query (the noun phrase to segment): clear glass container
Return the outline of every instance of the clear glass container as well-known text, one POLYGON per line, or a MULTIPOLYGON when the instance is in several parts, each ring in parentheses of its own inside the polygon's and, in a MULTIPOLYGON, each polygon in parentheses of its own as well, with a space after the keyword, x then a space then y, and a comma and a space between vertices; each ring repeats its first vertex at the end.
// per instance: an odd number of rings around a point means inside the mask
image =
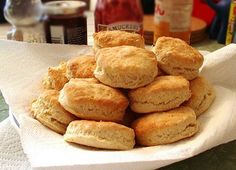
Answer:
POLYGON ((32 25, 36 23, 40 20, 42 12, 42 7, 41 0, 7 0, 4 9, 4 15, 8 22, 15 26, 25 26, 32 25))
POLYGON ((155 26, 154 35, 154 44, 158 38, 162 36, 167 36, 172 37, 179 38, 187 42, 188 43, 190 43, 190 37, 191 33, 190 29, 191 23, 191 17, 193 5, 193 0, 155 0, 155 9, 154 22, 155 26))
POLYGON ((41 29, 40 25, 39 27, 39 22, 41 18, 42 14, 42 5, 41 0, 6 0, 6 3, 4 9, 4 15, 7 21, 12 24, 13 27, 11 31, 8 33, 7 38, 9 39, 21 41, 34 42, 42 42, 44 38, 42 37, 44 36, 42 31, 37 29, 41 29))

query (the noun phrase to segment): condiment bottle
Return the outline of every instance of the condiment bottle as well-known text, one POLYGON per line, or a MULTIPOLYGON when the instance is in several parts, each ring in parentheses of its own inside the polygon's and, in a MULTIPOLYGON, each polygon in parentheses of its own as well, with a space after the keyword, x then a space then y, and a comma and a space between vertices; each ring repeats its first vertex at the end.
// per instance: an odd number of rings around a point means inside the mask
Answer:
POLYGON ((130 32, 135 32, 141 34, 143 34, 143 14, 140 2, 139 0, 98 0, 96 5, 95 14, 95 26, 96 32, 104 30, 124 30, 130 32))
POLYGON ((193 5, 193 0, 155 0, 155 10, 154 21, 155 25, 154 36, 154 43, 155 43, 158 37, 164 36, 168 36, 182 39, 188 43, 190 43, 190 39, 191 31, 190 33, 191 20, 191 16, 193 5))
POLYGON ((84 14, 86 3, 81 1, 52 1, 44 4, 44 10, 46 14, 44 18, 44 24, 47 43, 71 44, 85 45, 87 45, 87 20, 85 15, 84 17, 84 14))

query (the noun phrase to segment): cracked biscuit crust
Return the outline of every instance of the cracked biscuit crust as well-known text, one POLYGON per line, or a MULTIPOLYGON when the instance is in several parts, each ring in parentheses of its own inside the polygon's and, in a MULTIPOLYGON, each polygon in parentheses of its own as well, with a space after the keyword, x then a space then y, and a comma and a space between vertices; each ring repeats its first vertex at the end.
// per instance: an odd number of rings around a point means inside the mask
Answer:
POLYGON ((125 95, 120 91, 118 90, 100 83, 94 78, 82 79, 76 78, 78 79, 71 79, 64 87, 60 92, 59 101, 65 109, 81 119, 111 121, 120 122, 123 118, 124 114, 129 102, 125 95))
POLYGON ((179 75, 183 76, 189 80, 191 80, 197 77, 199 72, 199 68, 202 66, 203 62, 203 57, 199 52, 199 51, 190 46, 185 42, 181 40, 176 38, 166 37, 162 37, 157 40, 157 41, 154 48, 153 47, 153 51, 156 55, 158 61, 158 65, 162 70, 171 75, 179 75))
POLYGON ((92 146, 92 147, 108 149, 123 150, 128 150, 133 148, 135 144, 135 137, 134 130, 123 125, 118 124, 113 122, 100 122, 84 120, 78 120, 80 121, 75 121, 70 123, 64 136, 64 139, 69 142, 72 142, 88 146, 92 146))
POLYGON ((215 98, 215 92, 213 87, 204 77, 200 77, 200 76, 195 79, 191 81, 190 82, 190 89, 192 93, 192 95, 190 99, 185 103, 185 105, 191 107, 195 112, 197 116, 201 115, 204 112, 210 107, 213 102, 215 98))
POLYGON ((144 87, 143 87, 129 91, 129 96, 131 103, 131 108, 134 112, 141 113, 149 113, 159 111, 164 111, 172 109, 178 107, 185 101, 189 99, 191 95, 191 93, 189 89, 189 83, 186 79, 181 76, 160 76, 155 79, 152 83, 144 87))
POLYGON ((172 143, 177 141, 194 135, 199 130, 199 126, 194 112, 191 108, 182 106, 182 107, 165 112, 163 112, 153 113, 142 117, 133 122, 132 127, 134 129, 136 137, 138 144, 145 146, 153 146, 163 144, 167 144, 172 143))
POLYGON ((31 110, 35 119, 36 119, 44 125, 48 127, 54 131, 61 134, 65 134, 66 128, 70 122, 76 119, 73 115, 68 112, 62 107, 58 101, 59 93, 59 91, 55 90, 46 90, 33 102, 31 106, 31 110))
POLYGON ((83 55, 85 56, 81 56, 73 58, 69 60, 68 60, 66 68, 66 77, 70 80, 72 78, 92 78, 94 77, 93 73, 96 67, 96 64, 95 57, 91 55, 83 55))
POLYGON ((140 48, 144 48, 144 40, 142 36, 138 34, 134 33, 130 33, 125 31, 121 31, 117 30, 119 31, 102 31, 93 34, 94 42, 94 50, 97 51, 97 50, 102 48, 120 46, 125 45, 138 47, 140 48))
POLYGON ((144 86, 152 82, 158 73, 157 61, 153 52, 143 49, 135 47, 129 46, 120 46, 118 47, 104 48, 97 52, 95 56, 97 60, 96 59, 97 65, 94 74, 97 79, 103 83, 112 87, 132 89, 144 86))
POLYGON ((66 62, 63 62, 58 65, 59 66, 53 67, 49 67, 48 70, 47 74, 45 75, 42 84, 43 82, 43 87, 46 89, 50 89, 61 90, 66 83, 68 82, 68 78, 66 76, 66 62))

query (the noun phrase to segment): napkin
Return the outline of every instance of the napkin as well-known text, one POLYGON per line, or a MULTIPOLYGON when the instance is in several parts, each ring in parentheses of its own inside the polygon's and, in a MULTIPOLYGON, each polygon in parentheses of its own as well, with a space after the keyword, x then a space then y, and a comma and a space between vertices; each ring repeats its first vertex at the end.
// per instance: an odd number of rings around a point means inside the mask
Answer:
POLYGON ((58 65, 60 61, 83 54, 87 54, 92 52, 91 47, 85 46, 52 45, 44 44, 30 44, 4 41, 0 41, 0 88, 12 112, 16 117, 20 124, 20 135, 23 148, 31 164, 32 168, 37 169, 84 169, 88 170, 97 169, 133 169, 137 170, 154 169, 191 157, 220 144, 226 143, 236 139, 236 56, 236 45, 232 44, 205 56, 205 61, 201 73, 204 76, 213 84, 216 91, 216 98, 213 104, 207 112, 199 117, 200 127, 200 131, 193 137, 172 144, 150 147, 139 147, 129 151, 116 151, 100 150, 78 145, 68 143, 63 141, 63 137, 40 124, 38 121, 31 118, 29 110, 30 102, 39 95, 42 75, 46 73, 48 67, 58 65))
POLYGON ((24 153, 20 142, 20 138, 19 135, 12 125, 9 118, 8 118, 1 122, 0 125, 0 140, 1 138, 0 147, 0 169, 4 170, 9 169, 15 169, 30 170, 31 168, 29 163, 24 153))

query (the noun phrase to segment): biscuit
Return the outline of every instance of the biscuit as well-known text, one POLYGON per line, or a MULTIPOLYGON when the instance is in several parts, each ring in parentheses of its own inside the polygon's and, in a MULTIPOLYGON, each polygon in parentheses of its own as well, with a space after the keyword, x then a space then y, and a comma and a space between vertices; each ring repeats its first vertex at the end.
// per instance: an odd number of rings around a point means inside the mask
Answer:
POLYGON ((194 135, 199 129, 198 123, 196 119, 196 116, 194 112, 191 108, 182 106, 176 109, 165 112, 159 112, 146 115, 138 119, 133 122, 132 127, 134 129, 136 137, 136 142, 141 145, 146 146, 152 146, 172 143, 177 141, 194 135))
POLYGON ((60 92, 59 101, 64 108, 71 113, 78 117, 83 119, 96 120, 113 121, 117 122, 121 121, 124 115, 126 109, 129 103, 127 97, 118 90, 102 84, 95 79, 91 78, 89 79, 71 79, 64 87, 60 92))
POLYGON ((190 82, 190 89, 192 93, 192 95, 191 97, 184 105, 191 107, 195 112, 197 117, 198 116, 200 115, 208 109, 213 102, 215 98, 215 92, 212 85, 204 78, 202 77, 198 77, 191 81, 190 82))
POLYGON ((144 38, 140 35, 135 33, 131 33, 124 31, 116 30, 118 31, 102 31, 93 34, 94 42, 94 49, 95 53, 98 49, 109 47, 112 47, 125 45, 138 47, 140 48, 144 48, 145 44, 144 43, 144 38))
POLYGON ((133 111, 139 113, 147 113, 159 111, 164 111, 172 109, 180 106, 182 103, 190 98, 191 94, 189 87, 189 81, 184 78, 181 76, 160 76, 155 79, 152 83, 144 87, 139 88, 132 90, 130 90, 129 94, 130 102, 130 106, 133 111))
POLYGON ((68 59, 66 70, 66 76, 68 79, 75 78, 92 78, 94 77, 93 73, 96 67, 96 63, 95 58, 94 56, 86 55, 84 56, 76 57, 69 60, 68 59))
POLYGON ((62 63, 59 64, 61 65, 54 67, 50 67, 49 66, 48 71, 43 80, 43 85, 45 89, 50 89, 61 90, 63 88, 64 84, 68 82, 68 80, 66 76, 66 63, 64 62, 62 63))
POLYGON ((103 83, 110 86, 120 88, 134 89, 148 84, 152 82, 156 76, 158 72, 157 62, 154 53, 150 51, 143 49, 135 47, 129 46, 121 46, 117 47, 104 48, 98 51, 95 56, 97 65, 94 74, 97 79, 103 83))
POLYGON ((33 102, 31 106, 31 110, 35 119, 36 119, 44 125, 56 132, 61 134, 65 134, 66 128, 71 121, 76 120, 76 117, 75 117, 64 109, 60 104, 58 101, 59 91, 55 90, 46 90, 33 102))
POLYGON ((190 46, 185 42, 181 40, 176 38, 166 37, 160 37, 157 41, 154 48, 153 47, 153 51, 156 55, 158 62, 158 66, 165 72, 171 75, 180 75, 184 77, 189 80, 191 80, 197 77, 199 72, 199 68, 202 66, 203 62, 203 56, 195 49, 190 46))
POLYGON ((64 140, 71 142, 93 147, 106 149, 121 150, 128 150, 133 148, 135 144, 135 137, 133 129, 127 127, 116 123, 110 122, 100 122, 84 120, 77 120, 79 121, 74 121, 70 123, 64 136, 64 140))

